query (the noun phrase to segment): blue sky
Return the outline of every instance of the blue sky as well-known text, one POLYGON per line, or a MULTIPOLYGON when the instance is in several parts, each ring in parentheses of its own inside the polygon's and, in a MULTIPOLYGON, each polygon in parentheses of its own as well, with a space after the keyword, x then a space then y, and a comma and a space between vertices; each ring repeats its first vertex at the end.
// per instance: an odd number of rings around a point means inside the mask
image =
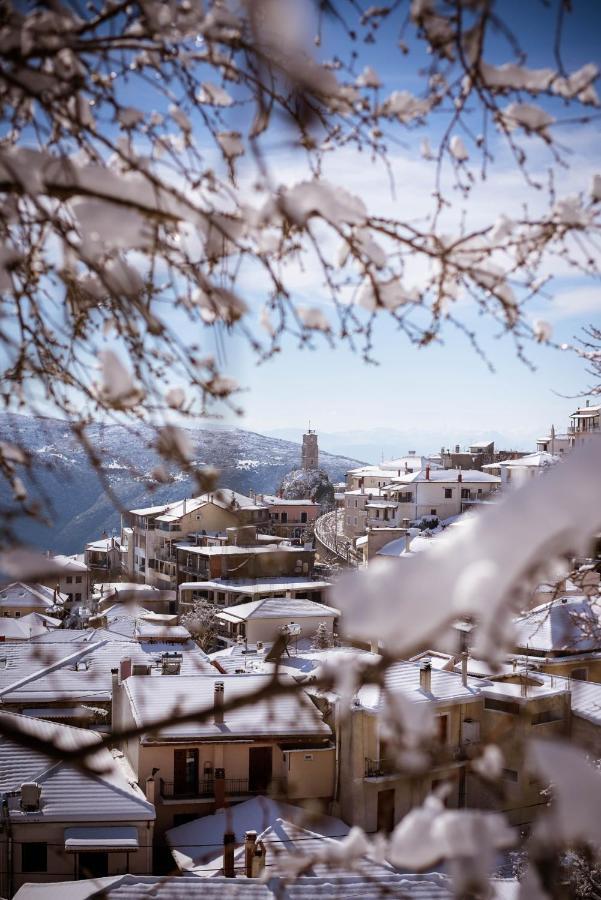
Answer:
MULTIPOLYGON (((496 371, 491 372, 462 335, 448 327, 442 344, 418 350, 384 318, 376 330, 375 355, 380 365, 367 366, 345 346, 332 351, 324 340, 316 338, 317 351, 300 350, 292 337, 284 341, 284 352, 259 366, 242 342, 234 339, 227 346, 227 368, 247 390, 241 399, 246 414, 239 424, 257 431, 304 426, 309 419, 322 432, 384 427, 403 428, 432 421, 461 432, 474 429, 502 431, 522 446, 551 424, 564 427, 574 401, 565 397, 583 394, 591 381, 581 360, 575 354, 533 344, 525 349, 532 368, 517 359, 513 344, 466 307, 461 311, 466 325, 478 329, 482 346, 496 371)), ((327 177, 348 189, 361 191, 373 213, 385 208, 404 216, 425 209, 433 176, 432 165, 420 159, 416 145, 425 132, 419 131, 391 150, 398 199, 391 200, 385 173, 352 152, 332 161, 327 177)), ((572 342, 586 323, 601 321, 601 292, 598 284, 569 276, 558 266, 548 300, 538 300, 532 305, 531 320, 541 316, 552 324, 555 342, 572 342)), ((501 146, 495 146, 496 166, 486 184, 475 187, 473 199, 466 204, 468 226, 516 207, 524 200, 536 201, 501 146)), ((560 169, 556 185, 559 195, 586 190, 597 163, 601 136, 597 122, 585 128, 578 126, 556 130, 570 163, 570 171, 560 169)), ((554 16, 540 3, 503 0, 498 7, 520 35, 527 35, 524 46, 531 66, 553 65, 552 48, 554 16)), ((598 36, 601 32, 601 3, 575 3, 576 16, 567 18, 562 53, 568 72, 589 61, 599 62, 598 36)), ((419 49, 405 58, 395 50, 396 34, 388 29, 385 41, 360 60, 374 62, 388 90, 405 88, 418 92, 421 81, 415 74, 424 59, 419 49)), ((291 183, 304 177, 302 158, 289 150, 274 151, 274 167, 283 182, 291 183)), ((297 283, 296 298, 328 309, 319 273, 309 271, 297 283)), ((539 144, 525 140, 531 171, 543 177, 551 158, 539 144)), ((486 58, 499 64, 511 58, 506 43, 494 40, 486 58)), ((261 290, 251 283, 244 286, 259 303, 261 290)), ((429 133, 434 144, 441 128, 435 118, 429 133)), ((560 118, 571 114, 556 103, 552 111, 560 118)), ((341 52, 345 43, 335 38, 341 52)))

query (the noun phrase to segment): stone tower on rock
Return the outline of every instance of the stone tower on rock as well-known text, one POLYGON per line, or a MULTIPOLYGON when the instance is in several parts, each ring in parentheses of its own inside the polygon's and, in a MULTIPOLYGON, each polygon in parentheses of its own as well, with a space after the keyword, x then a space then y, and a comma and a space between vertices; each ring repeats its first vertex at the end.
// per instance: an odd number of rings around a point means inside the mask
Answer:
POLYGON ((318 469, 319 452, 318 449, 318 440, 316 431, 309 428, 307 432, 303 435, 301 465, 302 469, 306 471, 318 469))

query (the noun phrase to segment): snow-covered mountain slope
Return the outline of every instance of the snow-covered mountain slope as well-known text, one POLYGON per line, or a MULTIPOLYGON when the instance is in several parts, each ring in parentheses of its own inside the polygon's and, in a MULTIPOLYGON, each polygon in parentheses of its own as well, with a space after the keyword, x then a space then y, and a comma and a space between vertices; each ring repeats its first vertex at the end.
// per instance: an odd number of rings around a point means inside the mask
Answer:
MULTIPOLYGON (((86 542, 114 529, 118 532, 120 517, 104 491, 99 478, 81 446, 74 439, 67 425, 61 420, 0 414, 0 439, 22 445, 35 460, 35 480, 24 478, 31 496, 38 498, 51 510, 52 526, 28 521, 19 522, 18 528, 21 538, 31 545, 58 552, 72 553, 81 550, 86 542)), ((197 465, 213 465, 221 471, 220 485, 240 491, 275 492, 285 474, 300 465, 300 444, 239 429, 196 428, 185 429, 195 451, 197 465)), ((173 469, 173 482, 152 488, 150 474, 159 461, 153 446, 153 433, 150 428, 137 427, 135 433, 122 425, 96 425, 87 430, 88 437, 101 459, 104 477, 125 508, 133 508, 193 495, 190 481, 173 469)), ((357 460, 321 452, 320 464, 333 482, 343 480, 346 471, 360 464, 357 460)))

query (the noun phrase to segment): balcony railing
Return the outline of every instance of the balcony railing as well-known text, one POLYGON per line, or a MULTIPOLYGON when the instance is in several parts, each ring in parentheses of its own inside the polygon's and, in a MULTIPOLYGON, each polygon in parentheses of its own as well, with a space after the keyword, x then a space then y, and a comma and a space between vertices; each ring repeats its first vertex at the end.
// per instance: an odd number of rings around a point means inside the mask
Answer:
MULTIPOLYGON (((451 745, 444 744, 432 748, 428 763, 428 768, 441 766, 464 761, 468 758, 467 745, 451 745)), ((365 758, 365 770, 364 777, 369 778, 389 776, 396 776, 400 777, 404 774, 395 759, 375 759, 365 758)))
MULTIPOLYGON (((177 786, 172 782, 165 781, 161 778, 160 788, 161 798, 166 799, 186 800, 191 799, 212 799, 215 795, 215 778, 205 778, 200 780, 197 786, 177 786)), ((251 787, 248 779, 234 778, 224 778, 224 789, 226 797, 263 794, 280 795, 285 792, 285 779, 273 779, 269 787, 251 787)))

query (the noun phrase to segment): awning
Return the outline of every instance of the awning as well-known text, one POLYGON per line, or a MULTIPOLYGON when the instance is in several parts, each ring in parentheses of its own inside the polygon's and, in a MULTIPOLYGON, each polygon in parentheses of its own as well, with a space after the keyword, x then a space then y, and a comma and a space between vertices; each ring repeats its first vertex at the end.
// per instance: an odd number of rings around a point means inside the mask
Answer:
POLYGON ((108 851, 119 852, 135 850, 139 848, 138 833, 134 826, 94 826, 92 827, 73 827, 65 829, 64 833, 65 839, 65 850, 71 852, 94 851, 108 851))

